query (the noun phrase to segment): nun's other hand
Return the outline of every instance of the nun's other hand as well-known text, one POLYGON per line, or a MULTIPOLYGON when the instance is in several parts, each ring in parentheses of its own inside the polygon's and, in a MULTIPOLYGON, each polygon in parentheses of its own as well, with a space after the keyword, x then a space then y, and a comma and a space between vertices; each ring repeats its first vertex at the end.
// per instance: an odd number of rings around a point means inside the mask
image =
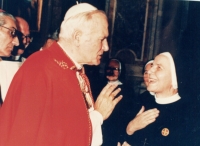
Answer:
POLYGON ((121 95, 117 97, 116 96, 121 90, 120 88, 114 89, 119 85, 113 85, 108 83, 103 89, 99 95, 95 103, 94 108, 94 109, 100 113, 101 113, 101 114, 103 118, 103 120, 107 119, 110 115, 118 102, 122 99, 122 95, 121 95))
POLYGON ((127 127, 126 131, 128 135, 132 135, 135 131, 145 128, 148 125, 154 122, 159 115, 159 110, 156 109, 156 108, 145 111, 145 109, 143 105, 142 107, 134 119, 130 121, 127 127))

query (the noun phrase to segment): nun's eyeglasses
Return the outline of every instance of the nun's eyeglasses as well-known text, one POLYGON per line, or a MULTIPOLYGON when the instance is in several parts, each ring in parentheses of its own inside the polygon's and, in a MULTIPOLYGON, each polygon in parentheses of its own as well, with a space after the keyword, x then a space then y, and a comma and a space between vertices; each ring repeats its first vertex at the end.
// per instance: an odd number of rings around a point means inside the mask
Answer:
POLYGON ((15 38, 17 35, 18 31, 14 28, 11 29, 6 27, 2 25, 0 26, 7 29, 8 29, 12 38, 15 38))

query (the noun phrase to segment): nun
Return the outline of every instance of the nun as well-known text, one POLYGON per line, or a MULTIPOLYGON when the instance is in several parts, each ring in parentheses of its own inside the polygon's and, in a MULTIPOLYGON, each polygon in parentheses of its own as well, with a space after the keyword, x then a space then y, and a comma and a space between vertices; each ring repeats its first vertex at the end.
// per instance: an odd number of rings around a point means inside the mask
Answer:
POLYGON ((165 52, 156 56, 153 62, 152 66, 148 72, 148 77, 149 75, 147 90, 154 93, 154 100, 148 101, 148 97, 144 103, 143 101, 143 106, 134 119, 130 121, 127 127, 126 131, 128 135, 126 141, 123 146, 133 145, 134 146, 163 146, 180 145, 183 136, 185 136, 184 129, 186 126, 185 124, 184 126, 187 109, 186 107, 187 105, 181 98, 178 93, 178 89, 176 73, 175 65, 172 57, 169 52, 165 52))
POLYGON ((149 83, 149 75, 148 71, 151 69, 153 62, 153 60, 149 60, 145 65, 143 69, 143 77, 145 86, 147 87, 149 83))

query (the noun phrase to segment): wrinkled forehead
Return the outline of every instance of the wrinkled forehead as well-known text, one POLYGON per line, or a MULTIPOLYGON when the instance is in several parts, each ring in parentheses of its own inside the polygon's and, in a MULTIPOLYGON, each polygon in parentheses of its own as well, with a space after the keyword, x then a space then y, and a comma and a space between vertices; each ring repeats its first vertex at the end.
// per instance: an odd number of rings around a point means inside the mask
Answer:
POLYGON ((17 29, 16 24, 16 22, 10 17, 9 16, 5 16, 4 21, 5 19, 5 24, 3 24, 10 28, 14 28, 17 29))
POLYGON ((168 69, 170 69, 170 62, 168 58, 164 55, 161 54, 161 55, 156 56, 153 63, 153 67, 155 65, 160 65, 165 68, 168 69))

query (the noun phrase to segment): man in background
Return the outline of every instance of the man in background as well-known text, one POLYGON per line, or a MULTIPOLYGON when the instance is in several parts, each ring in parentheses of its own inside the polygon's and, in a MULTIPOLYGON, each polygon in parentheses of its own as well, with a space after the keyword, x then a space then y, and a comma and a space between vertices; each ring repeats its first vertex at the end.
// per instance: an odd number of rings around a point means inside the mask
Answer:
POLYGON ((16 19, 10 14, 3 11, 1 11, 0 14, 0 104, 2 104, 3 100, 4 100, 7 89, 9 85, 8 80, 10 81, 12 79, 10 79, 6 69, 8 68, 6 62, 2 61, 1 57, 8 57, 10 56, 14 46, 18 46, 19 45, 19 41, 17 37, 17 32, 16 19))
POLYGON ((28 46, 32 40, 31 36, 30 35, 29 25, 27 21, 24 19, 20 17, 15 17, 18 31, 19 31, 18 33, 19 45, 14 47, 13 51, 12 52, 12 56, 11 56, 7 58, 3 58, 3 60, 13 61, 17 61, 22 62, 26 59, 23 56, 24 51, 28 46))
MULTIPOLYGON (((20 17, 15 17, 17 22, 17 27, 18 29, 21 33, 21 35, 19 35, 20 45, 16 47, 16 51, 17 51, 15 58, 15 60, 23 61, 22 60, 22 58, 24 51, 28 46, 32 40, 31 36, 30 35, 30 31, 28 22, 24 19, 20 17)), ((15 56, 14 52, 13 53, 15 56)))
POLYGON ((14 46, 18 46, 19 45, 19 41, 17 37, 17 32, 16 21, 14 17, 10 14, 5 12, 0 12, 0 57, 8 57, 10 56, 14 46))
POLYGON ((7 57, 2 57, 3 60, 1 64, 1 75, 0 79, 1 85, 1 93, 2 101, 6 100, 5 99, 6 94, 13 77, 19 68, 22 64, 22 62, 26 59, 22 57, 22 53, 23 54, 25 49, 29 44, 31 40, 30 36, 30 32, 28 23, 23 18, 19 17, 15 17, 17 29, 18 29, 17 34, 16 32, 19 41, 19 45, 14 47, 11 53, 12 54, 10 57, 6 56, 7 57))
POLYGON ((0 111, 0 145, 7 145, 12 146, 19 145, 24 146, 28 145, 45 146, 62 146, 66 145, 71 146, 96 146, 102 144, 102 140, 101 125, 110 115, 118 102, 122 99, 122 95, 115 97, 120 91, 119 87, 115 91, 116 85, 107 84, 99 95, 95 103, 93 100, 89 82, 84 72, 83 64, 94 65, 99 65, 104 51, 108 51, 107 36, 108 38, 108 22, 105 13, 99 10, 95 7, 86 3, 82 3, 71 7, 67 12, 61 26, 58 41, 53 43, 50 47, 35 53, 26 60, 15 75, 11 84, 4 103, 0 111))

